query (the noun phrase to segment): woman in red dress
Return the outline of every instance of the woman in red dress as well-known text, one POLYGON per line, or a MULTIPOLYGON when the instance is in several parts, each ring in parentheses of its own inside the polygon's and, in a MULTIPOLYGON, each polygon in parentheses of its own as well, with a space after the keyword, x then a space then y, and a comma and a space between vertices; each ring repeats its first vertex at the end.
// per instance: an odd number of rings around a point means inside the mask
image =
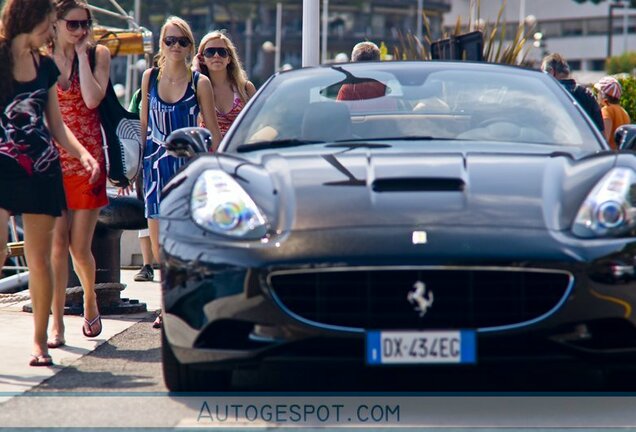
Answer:
POLYGON ((105 160, 98 107, 104 97, 109 78, 110 54, 106 47, 98 45, 94 47, 90 46, 92 17, 85 0, 55 0, 57 19, 52 54, 60 73, 57 84, 57 93, 64 122, 100 165, 102 174, 96 183, 89 184, 87 171, 63 149, 59 150, 68 209, 56 222, 53 247, 53 266, 55 270, 55 288, 53 302, 53 316, 51 334, 48 345, 52 349, 65 344, 63 318, 66 288, 68 283, 68 255, 70 250, 74 269, 81 283, 84 293, 84 320, 81 332, 87 337, 96 337, 101 333, 102 327, 95 291, 95 261, 91 249, 92 240, 100 209, 107 204, 105 160), (95 49, 95 65, 92 69, 89 59, 89 49, 95 49))

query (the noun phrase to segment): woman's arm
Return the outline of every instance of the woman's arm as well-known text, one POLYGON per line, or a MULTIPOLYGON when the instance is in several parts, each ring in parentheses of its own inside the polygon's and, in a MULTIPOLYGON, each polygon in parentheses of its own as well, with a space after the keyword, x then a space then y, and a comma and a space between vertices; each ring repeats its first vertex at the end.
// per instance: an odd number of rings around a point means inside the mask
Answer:
POLYGON ((100 170, 99 165, 89 152, 84 148, 64 123, 60 112, 57 95, 57 90, 54 85, 48 92, 48 100, 45 112, 47 124, 52 136, 58 144, 66 150, 73 156, 79 159, 83 167, 87 170, 90 175, 89 183, 93 183, 99 178, 100 170))
POLYGON ((610 140, 610 137, 613 131, 612 130, 612 120, 609 118, 603 118, 604 128, 604 134, 607 142, 611 141, 610 140))
POLYGON ((254 85, 251 81, 247 81, 245 88, 247 96, 248 96, 248 100, 252 98, 256 92, 256 89, 254 85))
POLYGON ((79 67, 79 77, 81 92, 84 101, 88 108, 93 109, 97 108, 105 96, 109 79, 110 65, 110 51, 105 47, 99 44, 95 48, 95 66, 93 71, 90 66, 87 42, 83 41, 76 45, 76 52, 78 57, 79 67))
POLYGON ((145 70, 142 77, 141 92, 140 96, 141 100, 139 115, 140 115, 140 132, 141 148, 145 149, 147 137, 149 112, 148 99, 149 84, 150 76, 152 73, 152 68, 145 70))
POLYGON ((216 151, 221 141, 221 135, 215 110, 215 103, 213 90, 210 80, 204 75, 200 75, 199 78, 197 88, 197 97, 202 117, 206 127, 212 134, 213 138, 212 152, 216 151))

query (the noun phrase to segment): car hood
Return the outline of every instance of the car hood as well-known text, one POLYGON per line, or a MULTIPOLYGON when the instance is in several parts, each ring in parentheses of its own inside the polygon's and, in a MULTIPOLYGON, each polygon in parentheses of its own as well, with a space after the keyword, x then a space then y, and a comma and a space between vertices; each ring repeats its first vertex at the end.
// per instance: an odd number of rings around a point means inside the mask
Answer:
POLYGON ((397 154, 365 152, 358 153, 270 155, 260 160, 279 195, 279 205, 291 213, 289 217, 274 218, 287 221, 279 229, 304 230, 369 226, 409 226, 413 227, 450 226, 512 227, 560 230, 569 228, 580 205, 596 183, 614 164, 615 156, 605 154, 574 160, 570 155, 552 154, 451 153, 443 154, 401 153, 397 154))

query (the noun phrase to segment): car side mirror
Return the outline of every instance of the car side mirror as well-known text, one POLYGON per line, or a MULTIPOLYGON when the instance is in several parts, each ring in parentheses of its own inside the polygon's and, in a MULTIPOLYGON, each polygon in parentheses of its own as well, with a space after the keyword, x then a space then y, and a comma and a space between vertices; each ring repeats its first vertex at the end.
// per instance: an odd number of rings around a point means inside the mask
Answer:
POLYGON ((619 150, 625 150, 636 151, 636 124, 628 124, 619 127, 615 132, 615 142, 619 150))
POLYGON ((176 157, 192 158, 198 153, 203 153, 208 152, 211 147, 213 142, 211 133, 207 129, 199 127, 188 127, 175 130, 168 136, 164 145, 169 154, 176 157))

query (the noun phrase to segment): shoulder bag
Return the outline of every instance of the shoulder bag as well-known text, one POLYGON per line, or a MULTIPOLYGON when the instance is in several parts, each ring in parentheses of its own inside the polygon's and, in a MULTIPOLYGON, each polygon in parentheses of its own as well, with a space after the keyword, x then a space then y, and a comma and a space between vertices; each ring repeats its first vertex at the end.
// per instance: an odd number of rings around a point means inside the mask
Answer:
MULTIPOLYGON (((109 79, 104 99, 99 106, 102 130, 102 135, 105 147, 106 167, 108 178, 115 187, 126 187, 134 183, 139 173, 143 156, 143 152, 140 122, 138 113, 132 113, 126 110, 120 103, 113 88, 112 83, 109 79)), ((89 49, 89 61, 93 70, 95 66, 95 46, 89 49)))

